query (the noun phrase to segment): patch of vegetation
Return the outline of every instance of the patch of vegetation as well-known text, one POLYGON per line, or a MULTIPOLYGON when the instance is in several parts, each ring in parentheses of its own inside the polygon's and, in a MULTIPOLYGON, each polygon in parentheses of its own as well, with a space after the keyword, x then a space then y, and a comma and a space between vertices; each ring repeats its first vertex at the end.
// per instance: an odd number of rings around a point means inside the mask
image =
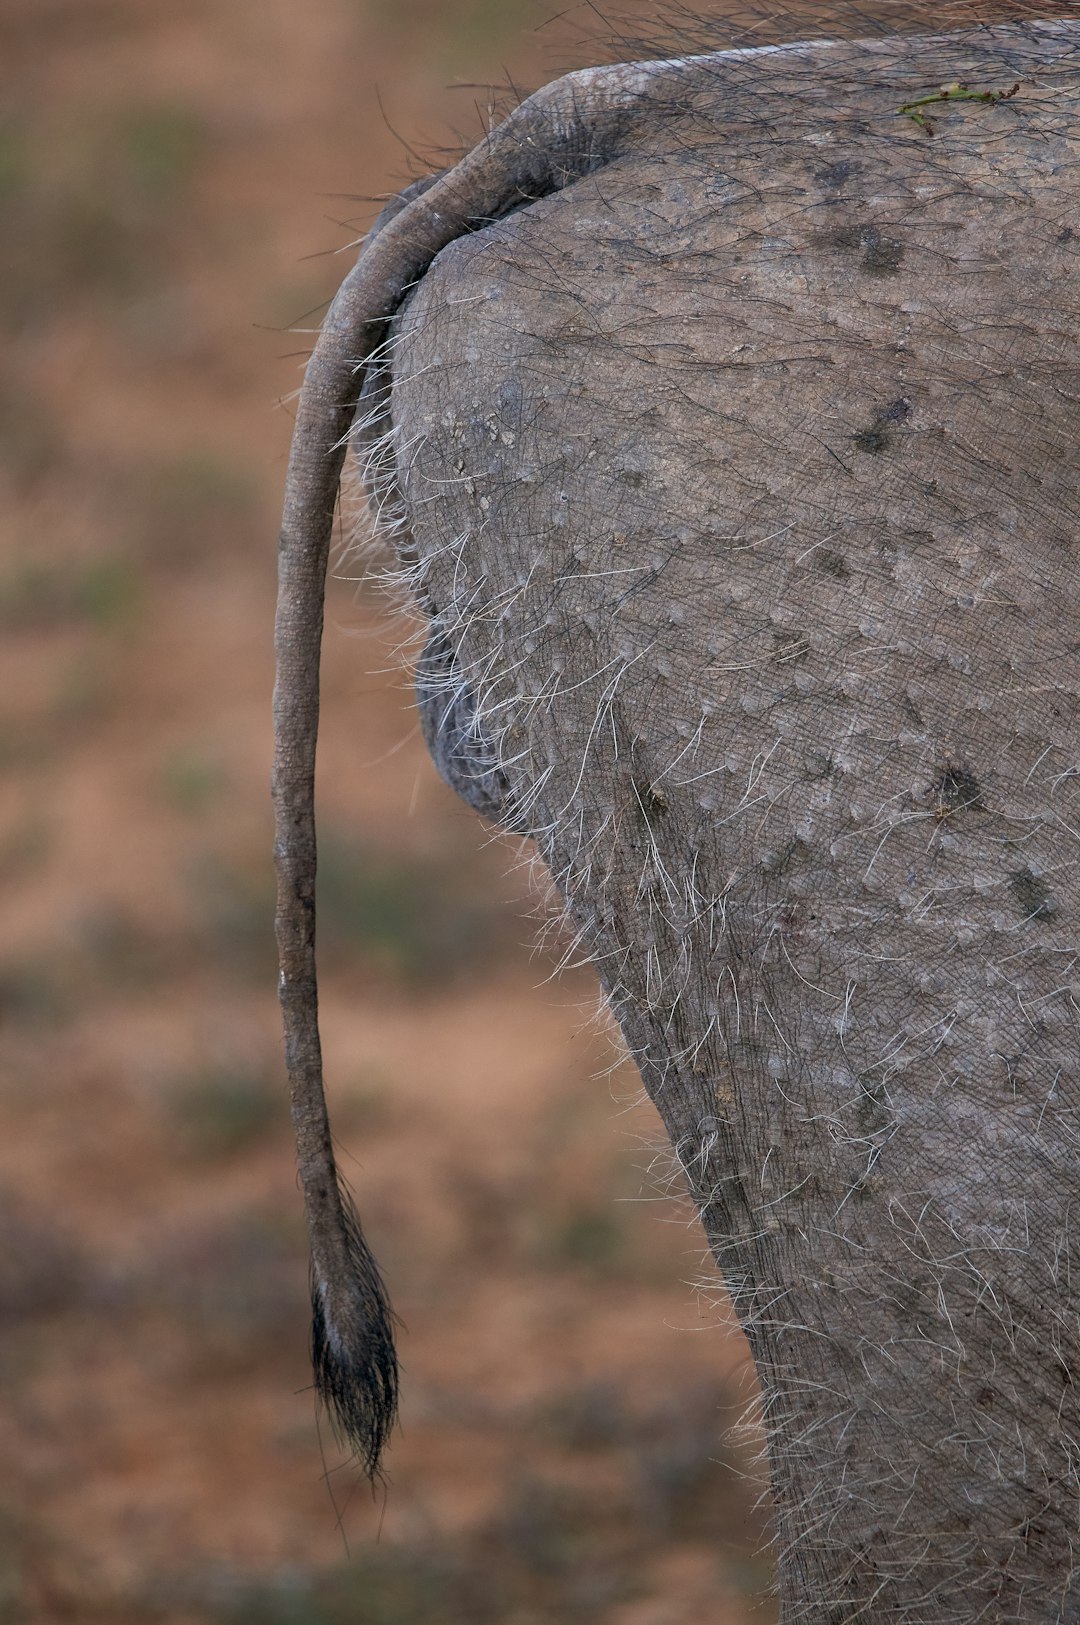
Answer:
POLYGON ((931 136, 935 133, 935 124, 926 114, 926 108, 950 102, 972 101, 987 105, 992 105, 1011 100, 1020 90, 1020 83, 1016 82, 1008 89, 979 89, 971 87, 966 81, 957 81, 934 92, 901 105, 896 111, 898 115, 910 118, 926 135, 931 136))
POLYGON ((39 632, 80 622, 107 633, 130 627, 137 615, 143 587, 139 570, 132 560, 122 553, 112 553, 81 561, 24 556, 11 561, 0 573, 0 630, 39 632))
POLYGON ((25 1584, 24 1567, 33 1549, 34 1539, 25 1511, 16 1511, 14 1499, 11 1504, 0 1505, 0 1616, 11 1625, 20 1625, 29 1618, 28 1607, 29 1587, 25 1584))
POLYGON ((481 889, 474 870, 442 857, 410 859, 378 853, 331 832, 320 837, 317 908, 326 964, 347 967, 360 955, 374 971, 418 989, 430 989, 454 983, 507 951, 507 919, 481 889))
POLYGON ((342 1131, 376 1131, 387 1126, 393 1120, 395 1091, 393 1079, 377 1068, 365 1068, 347 1081, 334 1110, 335 1122, 342 1131))
POLYGON ((296 328, 317 328, 325 314, 330 298, 323 283, 314 280, 304 281, 296 279, 270 285, 261 291, 260 320, 275 330, 287 331, 296 328))
POLYGON ((202 922, 198 932, 200 951, 205 951, 219 969, 230 976, 263 984, 276 973, 277 959, 274 931, 275 890, 273 875, 268 864, 252 871, 226 862, 214 854, 205 854, 193 865, 189 884, 196 897, 202 922))
POLYGON ((192 815, 204 812, 223 790, 227 780, 222 764, 212 756, 197 748, 176 751, 167 757, 161 766, 160 775, 162 788, 169 802, 180 811, 192 815))
POLYGON ((483 62, 500 64, 505 48, 520 41, 524 31, 544 18, 537 13, 535 0, 460 0, 444 12, 423 0, 419 8, 414 0, 400 0, 399 5, 381 8, 379 20, 380 32, 405 41, 417 27, 422 27, 427 41, 426 52, 429 63, 438 71, 452 74, 484 72, 483 62))
POLYGON ((6 719, 0 719, 0 772, 34 767, 47 760, 51 753, 51 742, 46 741, 41 730, 18 725, 6 719))
POLYGON ((507 1489, 502 1516, 484 1528, 452 1543, 435 1541, 403 1547, 374 1547, 342 1569, 325 1576, 284 1575, 276 1584, 246 1587, 218 1608, 213 1617, 222 1625, 371 1625, 499 1625, 509 1619, 529 1620, 537 1625, 575 1625, 596 1619, 598 1610, 635 1594, 625 1567, 605 1553, 611 1534, 578 1494, 522 1473, 507 1489))
POLYGON ((175 202, 178 194, 190 184, 208 146, 207 133, 203 120, 192 108, 166 104, 139 108, 128 112, 118 124, 118 144, 128 172, 129 184, 157 206, 175 202))
POLYGON ((261 1069, 238 1066, 220 1066, 207 1069, 177 1083, 169 1093, 169 1114, 183 1150, 192 1156, 215 1158, 231 1156, 245 1150, 284 1127, 288 1115, 283 1081, 261 1069))
POLYGON ((0 1026, 41 1027, 56 1027, 68 1021, 73 1013, 73 999, 69 979, 53 961, 41 956, 32 958, 27 957, 0 963, 0 1026))
MULTIPOLYGON (((319 957, 322 973, 339 971, 354 977, 359 971, 424 992, 450 986, 506 953, 510 939, 507 917, 483 890, 471 868, 443 857, 413 859, 348 840, 332 831, 320 834, 317 897, 319 957)), ((277 962, 273 931, 275 888, 270 865, 246 871, 207 854, 197 867, 192 882, 200 897, 208 947, 216 959, 235 972, 261 980, 273 974, 277 962)))
MULTIPOLYGON (((62 450, 62 427, 52 419, 32 381, 13 374, 8 382, 0 386, 0 463, 18 491, 26 490, 56 466, 62 450)), ((0 206, 3 202, 3 180, 0 172, 0 206)), ((3 160, 0 147, 0 171, 3 160)))
POLYGON ((102 658, 98 650, 83 648, 71 658, 59 664, 47 720, 53 727, 41 733, 51 736, 51 743, 58 744, 60 735, 84 731, 92 723, 108 714, 117 700, 116 674, 102 658))
POLYGON ((735 1519, 741 1496, 721 1442, 732 1396, 710 1389, 660 1403, 649 1412, 636 1412, 617 1390, 569 1396, 565 1408, 575 1435, 558 1441, 576 1450, 611 1453, 619 1469, 597 1481, 607 1487, 586 1492, 580 1488, 581 1461, 559 1473, 529 1469, 530 1445, 551 1447, 553 1436, 550 1411, 539 1412, 526 1429, 522 1459, 503 1483, 498 1512, 486 1522, 450 1539, 422 1538, 405 1545, 373 1545, 344 1567, 325 1575, 284 1572, 273 1581, 246 1585, 238 1579, 230 1596, 219 1597, 211 1615, 216 1625, 478 1625, 515 1620, 540 1625, 585 1625, 646 1594, 649 1559, 679 1542, 694 1540, 715 1551, 718 1581, 760 1597, 772 1579, 770 1563, 750 1555, 764 1533, 759 1521, 735 1519))
POLYGON ((609 1204, 577 1203, 555 1215, 551 1227, 541 1241, 541 1258, 551 1266, 569 1266, 608 1275, 626 1260, 626 1236, 609 1204))
POLYGON ((242 1588, 214 1614, 221 1625, 359 1625, 466 1625, 492 1625, 504 1616, 495 1611, 479 1589, 464 1599, 469 1590, 460 1568, 444 1553, 385 1549, 368 1554, 342 1571, 317 1577, 288 1572, 275 1582, 242 1588))
POLYGON ((13 125, 0 125, 0 203, 20 194, 27 185, 30 172, 30 157, 27 139, 24 132, 13 125))
POLYGON ((93 105, 73 110, 64 132, 37 127, 31 115, 0 130, 0 199, 5 207, 5 229, 0 240, 0 319, 13 326, 48 318, 58 301, 127 297, 161 276, 177 224, 178 210, 209 144, 203 122, 194 110, 170 103, 134 106, 110 118, 93 105))

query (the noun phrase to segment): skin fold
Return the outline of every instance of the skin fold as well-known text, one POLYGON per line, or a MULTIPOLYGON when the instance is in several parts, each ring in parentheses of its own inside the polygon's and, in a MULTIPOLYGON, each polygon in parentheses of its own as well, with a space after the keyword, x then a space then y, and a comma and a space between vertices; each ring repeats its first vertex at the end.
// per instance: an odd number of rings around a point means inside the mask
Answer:
MULTIPOLYGON (((368 293, 340 324, 367 370, 328 398, 353 429, 407 585, 432 622, 418 687, 427 740, 447 780, 486 815, 531 838, 556 880, 679 1158, 759 1368, 775 1499, 782 1621, 939 1624, 1080 1619, 1077 1204, 1080 762, 1077 473, 1080 24, 1049 23, 699 57, 552 88, 487 161, 518 169, 473 205, 461 165, 390 215, 368 246, 368 293), (958 83, 988 96, 944 97, 958 83)), ((285 543, 286 649, 319 587, 302 492, 285 543), (288 559, 308 561, 299 598, 288 559)), ((349 1248, 336 1242, 332 1212, 314 1246, 317 1296, 349 1300, 349 1248)), ((278 700, 296 728, 279 766, 278 805, 299 794, 289 764, 315 746, 287 670, 278 700)), ((315 425, 306 455, 324 483, 326 432, 315 425)), ((369 1329, 360 1313, 349 1360, 362 1365, 369 1329)), ((297 1088, 301 1126, 314 1098, 310 1071, 297 1088)), ((317 1154, 304 1190, 330 1189, 317 1154)))

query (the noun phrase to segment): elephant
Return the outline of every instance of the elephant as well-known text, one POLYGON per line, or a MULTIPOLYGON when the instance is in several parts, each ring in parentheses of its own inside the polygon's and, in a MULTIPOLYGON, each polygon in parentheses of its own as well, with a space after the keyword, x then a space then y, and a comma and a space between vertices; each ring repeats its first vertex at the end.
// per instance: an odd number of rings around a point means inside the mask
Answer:
POLYGON ((301 1177, 311 1237, 316 1385, 366 1468, 375 1473, 394 1417, 398 1381, 390 1303, 332 1159, 315 1016, 312 781, 323 582, 341 463, 351 445, 428 634, 416 684, 426 738, 444 778, 484 815, 536 843, 664 1124, 755 1358, 775 1505, 779 1603, 783 1623, 1080 1621, 1080 1251, 1080 947, 1080 511, 1076 451, 1080 414, 1080 21, 1057 18, 902 37, 799 43, 581 70, 533 95, 456 164, 388 205, 332 306, 308 369, 290 463, 280 557, 275 782, 283 1004, 301 1177))

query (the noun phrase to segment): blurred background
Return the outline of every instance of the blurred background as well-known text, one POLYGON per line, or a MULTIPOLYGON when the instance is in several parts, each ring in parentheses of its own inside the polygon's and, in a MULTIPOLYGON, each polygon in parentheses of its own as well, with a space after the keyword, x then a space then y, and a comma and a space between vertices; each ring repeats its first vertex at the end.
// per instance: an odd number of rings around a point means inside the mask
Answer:
MULTIPOLYGON (((281 1063, 272 926, 269 709, 276 531, 295 388, 317 322, 380 198, 477 139, 491 115, 565 68, 620 53, 619 35, 718 43, 791 36, 799 23, 730 7, 705 31, 646 4, 611 26, 587 3, 550 23, 554 5, 509 0, 1 0, 0 42, 0 1335, 0 1617, 6 1621, 252 1625, 731 1624, 771 1618, 760 1481, 732 1428, 749 1395, 746 1355, 632 1070, 596 1013, 596 985, 581 968, 554 978, 558 944, 536 951, 537 908, 519 848, 494 838, 435 778, 411 712, 404 624, 355 568, 330 584, 320 778, 322 999, 331 1107, 343 1161, 401 1317, 405 1396, 386 1486, 373 1494, 318 1424, 309 1385, 306 1252, 281 1063)), ((834 26, 826 7, 803 6, 806 27, 834 26)), ((912 7, 877 8, 906 24, 912 7)))
POLYGON ((535 955, 536 905, 516 848, 493 837, 435 778, 412 717, 403 625, 368 582, 340 578, 329 593, 320 789, 323 1014, 334 1129, 403 1325, 404 1402, 385 1489, 373 1495, 318 1423, 309 1386, 306 1251, 281 1062, 272 925, 269 708, 276 534, 294 391, 320 313, 383 195, 478 137, 496 106, 587 56, 541 27, 554 6, 496 0, 7 0, 0 6, 0 485, 0 1617, 6 1621, 341 1622, 739 1621, 768 1577, 759 1519, 724 1431, 738 1415, 743 1348, 731 1340, 693 1218, 668 1189, 657 1123, 596 1014, 594 982, 580 970, 551 981, 558 948, 535 955))

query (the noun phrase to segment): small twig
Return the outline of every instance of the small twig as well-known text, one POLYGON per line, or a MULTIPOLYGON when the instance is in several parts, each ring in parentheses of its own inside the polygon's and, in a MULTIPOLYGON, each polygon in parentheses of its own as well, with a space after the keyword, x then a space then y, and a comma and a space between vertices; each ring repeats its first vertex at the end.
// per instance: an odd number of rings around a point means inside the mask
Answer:
POLYGON ((936 92, 901 105, 896 111, 898 115, 907 116, 928 135, 934 135, 934 125, 922 109, 935 104, 957 101, 975 101, 987 104, 995 104, 1012 99, 1020 90, 1020 82, 1015 82, 1010 89, 999 91, 972 89, 967 82, 958 81, 936 92))

